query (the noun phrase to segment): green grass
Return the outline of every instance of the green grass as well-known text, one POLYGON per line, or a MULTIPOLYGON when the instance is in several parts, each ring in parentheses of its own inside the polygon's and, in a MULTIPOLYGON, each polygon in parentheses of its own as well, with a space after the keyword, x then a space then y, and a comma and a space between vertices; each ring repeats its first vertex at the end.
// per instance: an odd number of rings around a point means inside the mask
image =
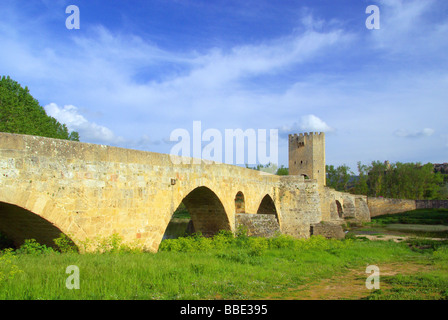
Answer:
MULTIPOLYGON (((207 239, 197 235, 179 240, 167 240, 158 253, 140 253, 125 251, 115 251, 107 253, 82 254, 74 253, 59 253, 47 251, 15 254, 8 268, 14 265, 22 272, 16 272, 12 278, 0 281, 0 299, 133 299, 253 299, 264 298, 274 295, 281 298, 291 288, 325 278, 329 278, 351 268, 365 269, 366 265, 397 261, 426 261, 433 259, 433 253, 416 251, 404 244, 381 242, 345 240, 328 240, 321 237, 313 237, 308 240, 299 240, 284 236, 272 239, 241 237, 231 238, 225 232, 214 239, 207 239), (64 272, 69 265, 77 265, 80 271, 80 289, 69 290, 64 286, 68 275, 64 272), (176 241, 181 244, 173 245, 176 241)), ((438 258, 444 266, 448 259, 443 255, 438 258)))
POLYGON ((404 275, 388 276, 382 277, 381 281, 382 281, 392 286, 392 289, 374 291, 368 298, 371 300, 448 300, 448 246, 439 246, 439 248, 433 252, 431 259, 431 263, 435 266, 435 270, 428 272, 410 275, 404 275))
POLYGON ((424 272, 391 276, 381 274, 382 289, 371 292, 367 299, 448 299, 448 241, 438 241, 416 238, 400 243, 388 241, 372 241, 350 237, 344 240, 331 240, 316 236, 306 239, 296 239, 283 235, 268 239, 248 237, 241 229, 236 237, 228 232, 221 232, 212 238, 205 238, 198 234, 188 237, 163 240, 158 253, 150 253, 126 247, 116 235, 100 241, 96 252, 81 254, 73 251, 70 243, 65 236, 57 240, 60 252, 50 249, 31 240, 16 251, 4 250, 0 255, 0 299, 30 300, 43 299, 47 300, 62 299, 100 300, 113 299, 127 300, 148 299, 160 300, 203 299, 246 299, 293 298, 298 288, 333 277, 337 278, 352 270, 360 270, 363 274, 367 265, 383 265, 389 263, 401 265, 425 265, 424 272), (66 280, 71 275, 66 273, 66 267, 76 265, 80 272, 80 289, 66 289, 66 280))
POLYGON ((376 232, 377 234, 382 232, 387 233, 395 231, 402 232, 412 236, 405 244, 413 251, 421 253, 420 258, 424 259, 435 268, 431 271, 409 275, 384 276, 380 279, 384 283, 390 285, 393 289, 383 289, 372 292, 368 299, 393 300, 425 300, 429 299, 436 300, 442 299, 444 300, 448 299, 448 232, 445 230, 448 225, 448 209, 419 209, 417 210, 395 214, 384 215, 372 218, 372 222, 368 224, 362 230, 371 234, 376 232), (447 238, 447 240, 436 240, 428 239, 427 237, 447 238))

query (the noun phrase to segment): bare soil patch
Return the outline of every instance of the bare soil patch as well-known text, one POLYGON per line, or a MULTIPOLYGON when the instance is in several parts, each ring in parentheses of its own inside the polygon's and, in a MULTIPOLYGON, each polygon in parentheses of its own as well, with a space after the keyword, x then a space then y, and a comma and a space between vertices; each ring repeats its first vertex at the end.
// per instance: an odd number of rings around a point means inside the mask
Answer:
MULTIPOLYGON (((328 279, 325 279, 294 288, 290 288, 287 292, 271 296, 267 299, 296 300, 360 300, 368 297, 374 289, 370 290, 366 288, 366 280, 370 273, 365 273, 367 266, 346 270, 343 272, 339 273, 328 279)), ((390 285, 381 281, 381 276, 392 276, 400 274, 404 275, 430 271, 433 267, 430 265, 421 264, 410 262, 394 262, 392 263, 382 263, 377 265, 380 271, 380 289, 391 289, 390 285)))

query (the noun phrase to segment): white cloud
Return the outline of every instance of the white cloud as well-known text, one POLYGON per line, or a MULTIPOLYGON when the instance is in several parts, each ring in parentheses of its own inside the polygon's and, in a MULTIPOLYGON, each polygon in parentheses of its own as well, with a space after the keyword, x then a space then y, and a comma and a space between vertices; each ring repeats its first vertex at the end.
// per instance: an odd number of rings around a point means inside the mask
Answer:
POLYGON ((82 141, 97 143, 114 144, 125 141, 121 137, 117 137, 111 130, 104 126, 99 125, 93 122, 89 122, 86 118, 79 113, 78 108, 72 105, 66 105, 61 108, 53 102, 43 107, 48 115, 52 116, 60 122, 66 125, 69 130, 78 132, 82 141))
POLYGON ((436 18, 430 23, 427 23, 428 16, 432 14, 437 18, 439 12, 443 10, 440 3, 434 0, 409 0, 405 1, 401 0, 380 0, 379 6, 380 10, 380 14, 381 28, 370 33, 378 48, 385 49, 388 54, 403 54, 411 56, 430 53, 437 54, 441 48, 446 47, 446 34, 447 22, 436 18))
POLYGON ((333 129, 329 126, 322 120, 316 116, 311 114, 312 115, 306 115, 301 118, 300 127, 303 130, 313 131, 322 132, 326 132, 333 131, 333 129))
POLYGON ((304 132, 331 132, 335 130, 328 125, 328 124, 318 117, 312 114, 301 117, 299 123, 296 122, 289 126, 284 126, 279 128, 279 132, 282 137, 286 137, 290 134, 304 132))
POLYGON ((410 132, 406 130, 402 129, 400 129, 394 132, 395 135, 399 137, 410 138, 415 138, 428 137, 433 135, 435 131, 434 129, 430 128, 424 128, 424 129, 417 131, 410 132))
POLYGON ((194 90, 207 91, 235 89, 230 83, 237 83, 244 86, 245 81, 256 76, 273 74, 284 71, 284 68, 299 64, 313 59, 315 55, 336 44, 342 42, 349 41, 350 37, 339 30, 334 30, 327 33, 322 33, 309 30, 303 33, 287 36, 257 44, 236 46, 227 51, 215 47, 202 54, 197 54, 190 64, 190 72, 185 75, 173 78, 160 84, 163 89, 170 89, 176 92, 182 92, 194 90))

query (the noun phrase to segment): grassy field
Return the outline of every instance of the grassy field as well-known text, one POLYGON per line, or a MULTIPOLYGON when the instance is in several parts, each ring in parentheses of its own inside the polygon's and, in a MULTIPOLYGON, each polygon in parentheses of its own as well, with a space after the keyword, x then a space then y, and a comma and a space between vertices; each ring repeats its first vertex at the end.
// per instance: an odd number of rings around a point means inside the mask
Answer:
MULTIPOLYGON (((248 237, 243 233, 236 237, 224 231, 213 238, 206 238, 196 235, 190 237, 163 241, 158 253, 144 253, 123 247, 117 237, 103 253, 80 254, 75 252, 58 253, 31 242, 16 252, 4 250, 0 258, 0 299, 118 299, 123 300, 152 299, 187 300, 205 299, 331 299, 448 299, 448 241, 437 241, 413 239, 400 243, 388 241, 370 241, 349 236, 347 240, 328 240, 317 236, 304 241, 284 236, 269 239, 248 237), (375 265, 379 267, 381 288, 377 290, 367 290, 364 285, 369 274, 365 272, 367 265, 375 265), (72 265, 79 267, 79 289, 67 290, 66 281, 71 274, 66 273, 66 268, 72 265), (332 295, 316 295, 324 280, 333 284, 332 295), (354 287, 362 288, 358 294, 354 294, 354 287), (352 291, 348 296, 344 291, 352 291)), ((62 242, 63 251, 67 251, 62 242)))
POLYGON ((399 235, 415 237, 438 238, 448 238, 448 209, 420 209, 417 210, 395 214, 391 214, 374 217, 370 223, 366 223, 361 227, 355 227, 350 229, 350 233, 361 234, 370 234, 399 235))

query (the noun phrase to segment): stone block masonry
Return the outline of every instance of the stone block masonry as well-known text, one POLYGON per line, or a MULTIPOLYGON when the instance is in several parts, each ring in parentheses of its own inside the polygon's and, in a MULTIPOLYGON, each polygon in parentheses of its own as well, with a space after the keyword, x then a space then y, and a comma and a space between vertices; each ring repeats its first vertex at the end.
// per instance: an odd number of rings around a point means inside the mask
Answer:
POLYGON ((321 204, 318 182, 313 179, 305 180, 303 176, 277 176, 237 166, 203 161, 199 164, 172 164, 170 155, 26 135, 0 133, 0 231, 10 237, 18 245, 27 237, 32 237, 44 244, 52 245, 49 232, 54 235, 60 232, 68 235, 74 242, 119 234, 126 243, 140 242, 147 250, 156 251, 174 211, 183 201, 190 213, 196 230, 206 235, 213 234, 222 229, 236 231, 236 194, 243 194, 245 212, 264 214, 274 212, 281 232, 297 237, 310 237, 310 225, 322 221, 321 204))
POLYGON ((236 228, 238 231, 240 227, 245 227, 247 231, 247 235, 249 236, 268 237, 272 237, 280 234, 280 227, 276 218, 274 214, 236 214, 236 228))
POLYGON ((370 212, 371 217, 388 214, 392 214, 415 210, 418 209, 448 209, 448 200, 418 200, 398 199, 382 198, 368 197, 368 205, 370 212))
POLYGON ((416 204, 415 200, 397 199, 386 198, 372 197, 368 197, 367 202, 370 212, 370 216, 373 217, 380 215, 389 214, 399 213, 407 211, 411 211, 416 209, 416 204))
POLYGON ((323 236, 327 238, 343 239, 345 238, 345 234, 341 225, 329 222, 320 222, 320 223, 312 225, 310 231, 311 235, 315 235, 315 236, 319 235, 323 236))
POLYGON ((324 187, 326 183, 325 154, 325 133, 315 133, 311 132, 309 133, 304 133, 289 135, 289 175, 302 175, 308 178, 317 180, 320 187, 324 187))
POLYGON ((448 200, 416 200, 416 208, 419 209, 435 208, 440 209, 448 209, 448 200))

